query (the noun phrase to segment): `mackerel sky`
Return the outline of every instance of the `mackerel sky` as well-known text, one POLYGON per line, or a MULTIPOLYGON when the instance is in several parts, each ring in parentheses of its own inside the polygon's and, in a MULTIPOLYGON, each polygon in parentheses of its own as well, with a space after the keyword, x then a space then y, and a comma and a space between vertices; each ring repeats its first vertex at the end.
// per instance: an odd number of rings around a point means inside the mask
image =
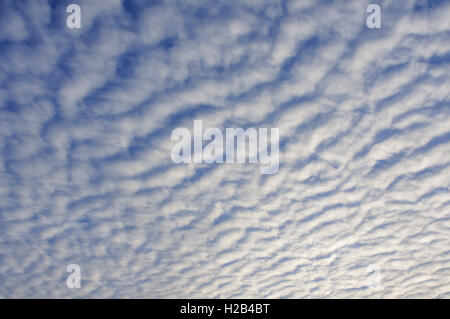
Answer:
POLYGON ((426 0, 343 0, 339 1, 309 0, 181 0, 177 1, 109 0, 33 1, 0 0, 0 298, 360 298, 450 298, 450 1, 426 0), (279 128, 280 165, 277 174, 263 175, 255 164, 176 164, 171 161, 172 131, 178 127, 192 128, 195 119, 203 121, 203 127, 279 128), (366 8, 371 2, 381 6, 381 29, 368 29, 366 8), (81 289, 66 287, 66 266, 73 263, 81 267, 81 289), (81 7, 81 28, 68 29, 66 7, 73 2, 81 7))

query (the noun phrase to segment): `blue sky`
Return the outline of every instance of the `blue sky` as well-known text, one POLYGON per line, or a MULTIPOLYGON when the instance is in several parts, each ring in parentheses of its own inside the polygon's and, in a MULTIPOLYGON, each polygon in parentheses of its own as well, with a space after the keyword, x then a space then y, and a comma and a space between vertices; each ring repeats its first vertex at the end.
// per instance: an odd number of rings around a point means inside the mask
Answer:
POLYGON ((7 298, 386 298, 450 297, 450 76, 450 3, 446 1, 375 1, 382 9, 382 29, 366 28, 366 8, 370 1, 188 1, 43 1, 4 1, 0 5, 0 297, 7 298), (202 119, 205 127, 277 127, 280 131, 280 169, 276 175, 260 175, 258 165, 218 164, 174 164, 171 160, 171 131, 177 127, 192 128, 194 119, 202 119), (66 6, 73 2, 81 6, 81 29, 66 28, 66 6), (78 263, 82 273, 81 289, 66 288, 66 266, 78 263), (380 276, 376 287, 369 284, 374 266, 380 276))

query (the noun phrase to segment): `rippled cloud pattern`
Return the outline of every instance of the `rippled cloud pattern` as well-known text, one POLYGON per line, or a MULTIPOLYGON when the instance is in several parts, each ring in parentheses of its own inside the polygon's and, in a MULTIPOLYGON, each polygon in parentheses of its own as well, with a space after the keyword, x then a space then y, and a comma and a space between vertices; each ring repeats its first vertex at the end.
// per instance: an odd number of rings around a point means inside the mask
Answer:
POLYGON ((450 298, 450 2, 433 0, 377 1, 382 11, 382 28, 369 30, 366 25, 368 1, 258 1, 254 0, 226 1, 187 0, 149 1, 129 0, 19 1, 0 1, 0 297, 7 298, 384 298, 450 298), (202 119, 205 127, 277 127, 280 134, 280 166, 277 174, 261 175, 256 164, 174 164, 171 159, 171 131, 177 127, 192 128, 194 119, 202 119), (68 29, 66 7, 74 1, 81 7, 81 29, 68 29), (66 287, 66 266, 73 263, 81 267, 81 289, 66 287), (369 284, 375 268, 381 281, 376 285, 369 284))

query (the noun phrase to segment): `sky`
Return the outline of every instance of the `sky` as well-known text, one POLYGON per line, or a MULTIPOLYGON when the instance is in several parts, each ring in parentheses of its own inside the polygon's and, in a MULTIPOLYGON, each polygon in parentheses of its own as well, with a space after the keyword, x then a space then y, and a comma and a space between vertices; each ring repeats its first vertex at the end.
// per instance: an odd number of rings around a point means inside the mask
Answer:
POLYGON ((381 28, 369 29, 366 25, 368 1, 167 0, 163 1, 123 0, 20 1, 0 0, 0 298, 450 298, 450 2, 434 0, 372 0, 381 7, 381 28), (175 164, 171 159, 171 133, 177 126, 192 129, 194 120, 203 120, 203 127, 230 128, 279 128, 279 171, 265 176, 256 164, 175 164), (68 29, 66 7, 73 2, 81 7, 81 28, 68 29), (66 284, 68 264, 80 265, 82 287, 70 289, 66 284))

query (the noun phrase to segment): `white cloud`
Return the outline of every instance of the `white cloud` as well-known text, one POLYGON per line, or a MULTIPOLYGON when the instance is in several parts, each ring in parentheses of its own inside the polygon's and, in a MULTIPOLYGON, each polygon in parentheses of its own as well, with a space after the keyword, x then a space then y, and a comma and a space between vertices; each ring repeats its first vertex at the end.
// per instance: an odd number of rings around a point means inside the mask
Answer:
POLYGON ((8 3, 1 8, 4 27, 0 27, 0 227, 0 297, 151 297, 160 298, 239 297, 243 298, 278 297, 449 297, 449 139, 448 4, 415 12, 413 2, 382 1, 383 27, 378 30, 365 29, 365 2, 351 1, 322 5, 313 1, 288 1, 285 7, 259 1, 231 2, 186 1, 130 8, 120 1, 95 2, 82 0, 82 29, 73 31, 64 28, 65 8, 32 1, 16 7, 8 3), (203 119, 205 127, 280 127, 280 171, 276 174, 262 177, 256 165, 175 165, 170 158, 172 128, 183 126, 192 128, 193 119, 203 119), (76 291, 65 288, 65 267, 73 262, 82 266, 83 287, 76 291), (367 265, 378 264, 383 274, 380 288, 367 288, 367 265))

